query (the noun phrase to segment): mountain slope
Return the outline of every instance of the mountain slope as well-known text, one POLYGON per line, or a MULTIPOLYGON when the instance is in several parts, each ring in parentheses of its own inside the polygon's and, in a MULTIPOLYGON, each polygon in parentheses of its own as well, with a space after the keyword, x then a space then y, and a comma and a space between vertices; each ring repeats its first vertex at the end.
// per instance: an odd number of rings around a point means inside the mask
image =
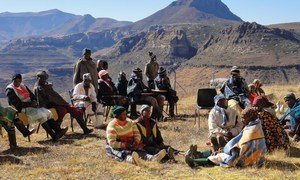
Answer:
POLYGON ((189 23, 200 23, 208 25, 219 24, 226 25, 231 24, 235 22, 240 22, 243 20, 232 13, 226 5, 219 0, 177 0, 165 8, 161 10, 146 18, 139 21, 134 24, 135 27, 146 27, 151 25, 160 24, 168 24, 189 23))

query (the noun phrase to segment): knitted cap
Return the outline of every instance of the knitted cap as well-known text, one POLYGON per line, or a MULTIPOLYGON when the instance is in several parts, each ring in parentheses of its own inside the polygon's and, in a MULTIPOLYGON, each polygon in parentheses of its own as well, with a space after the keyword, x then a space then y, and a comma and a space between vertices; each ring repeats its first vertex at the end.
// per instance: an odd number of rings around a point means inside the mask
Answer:
POLYGON ((150 108, 150 106, 145 104, 141 106, 140 111, 141 115, 147 108, 150 108))
POLYGON ((122 106, 116 106, 112 109, 113 115, 114 117, 119 116, 122 112, 127 111, 125 110, 127 109, 122 106))

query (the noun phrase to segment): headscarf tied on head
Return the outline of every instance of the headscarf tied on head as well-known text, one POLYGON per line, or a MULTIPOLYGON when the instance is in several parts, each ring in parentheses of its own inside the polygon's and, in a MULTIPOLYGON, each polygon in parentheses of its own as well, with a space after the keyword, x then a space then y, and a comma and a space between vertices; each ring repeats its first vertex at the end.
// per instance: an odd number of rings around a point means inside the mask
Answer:
POLYGON ((222 94, 217 94, 214 98, 215 107, 214 108, 220 111, 222 115, 223 119, 222 120, 222 126, 225 126, 229 119, 227 113, 226 114, 226 109, 219 106, 218 107, 218 102, 222 99, 226 99, 224 95, 222 94))

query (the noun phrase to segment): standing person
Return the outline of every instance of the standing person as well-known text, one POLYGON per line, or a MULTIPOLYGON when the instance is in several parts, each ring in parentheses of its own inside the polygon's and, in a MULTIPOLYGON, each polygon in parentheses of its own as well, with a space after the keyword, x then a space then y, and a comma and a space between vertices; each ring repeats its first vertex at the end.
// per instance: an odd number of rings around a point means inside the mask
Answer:
POLYGON ((240 71, 237 66, 233 66, 231 70, 231 76, 224 84, 221 88, 220 90, 224 95, 228 101, 229 106, 235 109, 240 113, 241 111, 247 107, 251 107, 251 103, 249 99, 249 91, 248 86, 244 78, 240 75, 240 71))
POLYGON ((96 120, 94 123, 94 127, 97 128, 102 129, 106 127, 101 120, 100 121, 99 115, 102 111, 102 108, 100 104, 98 103, 97 102, 97 97, 95 89, 92 83, 91 84, 92 79, 90 74, 88 73, 83 75, 83 82, 82 82, 78 84, 74 87, 73 98, 75 101, 74 105, 75 107, 84 108, 87 114, 95 114, 96 118, 96 120))
POLYGON ((209 131, 209 135, 214 151, 218 151, 218 150, 223 148, 226 144, 228 142, 234 137, 240 133, 243 127, 243 125, 236 111, 228 106, 227 100, 225 98, 222 94, 217 94, 214 98, 215 105, 211 111, 210 110, 208 121, 209 131))
MULTIPOLYGON (((172 89, 169 78, 167 75, 166 71, 167 70, 162 67, 160 67, 158 72, 158 76, 156 78, 154 82, 155 82, 155 88, 159 89, 160 90, 164 90, 168 91, 166 93, 162 93, 162 95, 164 95, 169 104, 169 113, 170 117, 175 117, 174 109, 175 105, 176 102, 177 104, 178 98, 176 91, 172 89)), ((162 106, 161 108, 163 108, 162 106)))
POLYGON ((83 57, 78 60, 74 67, 74 70, 73 83, 75 87, 77 84, 82 82, 83 80, 82 78, 84 74, 89 73, 90 73, 91 77, 91 82, 93 85, 96 92, 98 89, 98 78, 97 67, 92 58, 91 57, 91 50, 85 48, 83 51, 83 57))
POLYGON ((37 73, 37 79, 38 79, 34 87, 34 92, 37 98, 38 103, 39 107, 50 108, 55 108, 58 114, 58 120, 61 124, 66 113, 70 113, 72 117, 74 117, 84 132, 84 134, 88 134, 92 132, 93 131, 92 129, 88 129, 83 119, 83 110, 72 106, 68 103, 53 89, 53 85, 52 84, 47 82, 48 76, 48 75, 45 71, 41 71, 37 73))
POLYGON ((21 74, 17 74, 13 76, 12 80, 13 82, 6 87, 6 96, 8 97, 8 101, 9 105, 10 105, 17 109, 18 112, 22 112, 25 113, 28 118, 29 122, 29 124, 36 122, 38 122, 42 124, 42 126, 45 130, 51 137, 53 141, 57 141, 59 139, 67 132, 67 128, 61 129, 59 124, 55 121, 54 122, 53 116, 51 111, 45 108, 39 108, 34 95, 29 89, 29 88, 22 83, 22 78, 21 74))
POLYGON ((289 108, 288 109, 285 113, 280 119, 280 122, 283 124, 287 117, 289 117, 289 123, 286 123, 284 127, 285 129, 285 130, 290 137, 292 137, 294 142, 298 142, 300 139, 300 101, 298 97, 297 99, 294 93, 288 93, 284 98, 285 103, 287 104, 289 108))
POLYGON ((137 127, 134 122, 127 118, 126 109, 121 106, 115 106, 113 110, 114 119, 108 124, 106 132, 107 142, 106 151, 107 155, 116 159, 120 161, 125 161, 137 165, 141 164, 140 158, 150 161, 155 161, 159 162, 166 156, 166 151, 164 150, 159 151, 159 153, 152 155, 148 154, 142 147, 141 140, 141 136, 137 127))
POLYGON ((154 80, 157 76, 158 75, 159 65, 156 60, 156 55, 155 55, 151 52, 149 52, 150 60, 146 65, 145 68, 145 74, 147 77, 148 83, 148 87, 151 89, 155 89, 154 80))

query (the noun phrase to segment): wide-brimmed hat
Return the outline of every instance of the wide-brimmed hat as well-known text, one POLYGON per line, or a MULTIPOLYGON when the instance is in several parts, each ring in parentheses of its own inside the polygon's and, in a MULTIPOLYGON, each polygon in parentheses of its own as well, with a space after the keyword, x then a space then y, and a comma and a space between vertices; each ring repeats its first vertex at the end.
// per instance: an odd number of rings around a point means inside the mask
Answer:
POLYGON ((139 68, 135 68, 134 70, 133 68, 133 72, 138 73, 138 72, 142 72, 143 71, 139 68))
POLYGON ((165 74, 166 73, 166 69, 165 69, 162 67, 160 67, 158 71, 158 74, 165 74))

